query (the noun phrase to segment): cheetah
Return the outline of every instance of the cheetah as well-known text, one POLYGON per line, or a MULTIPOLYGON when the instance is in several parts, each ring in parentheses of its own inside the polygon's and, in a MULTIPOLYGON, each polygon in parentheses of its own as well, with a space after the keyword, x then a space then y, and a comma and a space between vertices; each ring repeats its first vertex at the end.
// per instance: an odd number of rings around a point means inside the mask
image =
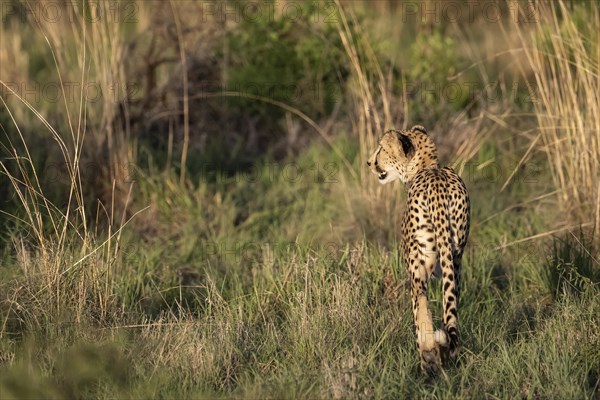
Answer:
POLYGON ((459 291, 462 257, 469 234, 470 215, 470 202, 465 184, 459 176, 449 167, 440 167, 434 142, 428 135, 424 127, 417 125, 408 130, 391 130, 386 132, 380 141, 378 147, 366 163, 377 177, 380 183, 385 184, 399 179, 406 184, 407 203, 402 225, 402 258, 410 276, 412 304, 421 369, 430 376, 435 376, 441 369, 442 361, 456 357, 459 347, 457 326, 459 291), (443 282, 443 329, 434 330, 431 311, 428 306, 428 282, 435 270, 441 270, 443 282))

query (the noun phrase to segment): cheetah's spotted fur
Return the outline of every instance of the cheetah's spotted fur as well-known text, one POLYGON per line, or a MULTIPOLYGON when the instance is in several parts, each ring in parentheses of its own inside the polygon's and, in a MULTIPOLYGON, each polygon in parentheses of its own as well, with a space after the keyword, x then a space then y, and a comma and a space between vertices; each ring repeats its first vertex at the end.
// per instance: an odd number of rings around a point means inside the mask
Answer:
POLYGON ((439 370, 443 359, 456 356, 458 349, 458 334, 457 327, 459 287, 462 257, 469 233, 469 220, 470 202, 464 182, 451 168, 439 166, 436 146, 422 126, 415 126, 411 129, 402 131, 393 130, 386 132, 375 151, 367 163, 383 184, 399 179, 407 185, 408 199, 402 226, 403 240, 402 255, 405 266, 410 274, 413 313, 422 370, 430 375, 435 375, 439 370), (443 282, 443 329, 435 331, 427 300, 428 282, 437 265, 441 269, 443 282))

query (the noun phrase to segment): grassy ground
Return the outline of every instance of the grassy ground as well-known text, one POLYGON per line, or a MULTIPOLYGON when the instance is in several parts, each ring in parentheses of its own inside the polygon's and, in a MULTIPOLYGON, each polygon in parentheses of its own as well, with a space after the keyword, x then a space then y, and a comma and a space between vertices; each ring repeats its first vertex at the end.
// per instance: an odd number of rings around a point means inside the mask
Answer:
MULTIPOLYGON (((598 176, 591 173, 598 164, 598 51, 593 33, 600 24, 597 6, 573 9, 571 18, 544 3, 535 9, 536 24, 514 26, 480 17, 463 29, 442 22, 421 24, 411 10, 378 1, 377 7, 335 8, 335 23, 294 26, 278 19, 253 21, 247 18, 225 27, 212 20, 200 29, 191 15, 203 6, 193 1, 150 7, 135 2, 136 24, 128 25, 128 8, 117 25, 80 23, 89 10, 76 11, 68 23, 11 19, 2 29, 16 39, 1 43, 15 62, 0 69, 2 147, 0 193, 3 197, 0 278, 0 398, 477 398, 598 399, 600 376, 600 275, 598 234, 592 229, 597 218, 598 176), (472 230, 466 254, 458 324, 463 347, 458 360, 430 381, 419 370, 406 275, 398 250, 403 185, 380 186, 363 165, 382 129, 418 123, 428 126, 438 144, 443 161, 455 165, 467 183, 472 203, 472 230), (85 77, 106 90, 111 78, 140 85, 137 94, 91 103, 51 101, 22 94, 31 82, 58 82, 57 71, 67 83, 85 77), (344 99, 331 102, 281 96, 279 91, 239 93, 224 89, 198 100, 195 88, 213 73, 225 82, 268 84, 264 76, 305 87, 311 79, 340 85, 344 99), (408 90, 428 82, 445 83, 457 81, 484 86, 494 81, 497 98, 482 90, 458 100, 435 90, 408 90), (519 85, 530 78, 542 101, 529 103, 519 85), (563 45, 535 53, 555 33, 563 45), (134 63, 124 55, 137 50, 147 55, 134 63), (156 53, 171 61, 152 68, 156 53), (207 39, 214 39, 223 47, 206 49, 207 39), (148 78, 136 80, 135 71, 148 71, 148 78), (270 60, 266 48, 276 49, 280 55, 270 60), (405 53, 423 63, 407 63, 405 53), (503 58, 513 52, 521 62, 503 58), (315 36, 332 46, 322 48, 315 36), (153 27, 151 36, 137 34, 153 27), (579 179, 577 188, 564 182, 579 179)), ((436 324, 441 313, 440 281, 433 281, 430 294, 436 324)))

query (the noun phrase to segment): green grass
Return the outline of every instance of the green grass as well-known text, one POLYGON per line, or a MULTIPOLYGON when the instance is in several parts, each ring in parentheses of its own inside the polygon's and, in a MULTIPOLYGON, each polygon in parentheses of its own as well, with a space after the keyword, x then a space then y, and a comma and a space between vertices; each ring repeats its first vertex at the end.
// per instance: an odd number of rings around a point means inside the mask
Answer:
MULTIPOLYGON (((180 187, 169 179, 141 178, 139 203, 153 206, 133 220, 121 240, 122 249, 108 270, 96 270, 91 260, 60 279, 53 291, 46 287, 34 252, 28 272, 14 272, 18 278, 2 283, 5 299, 1 304, 3 327, 0 345, 2 398, 68 397, 123 398, 157 397, 174 398, 238 397, 243 398, 343 398, 356 397, 513 398, 592 398, 597 389, 600 354, 598 350, 599 283, 596 274, 577 280, 577 286, 561 292, 568 279, 545 271, 556 271, 567 256, 581 266, 580 275, 597 270, 584 239, 556 241, 556 245, 514 246, 498 250, 492 247, 544 228, 543 220, 523 224, 522 209, 504 211, 483 225, 475 224, 466 257, 459 323, 463 346, 459 359, 434 381, 427 381, 419 371, 406 277, 395 243, 369 237, 360 227, 360 219, 349 221, 338 196, 341 183, 321 181, 308 173, 294 182, 274 176, 250 183, 242 174, 193 188, 180 187), (183 268, 194 272, 185 283, 176 272, 183 268), (72 293, 58 299, 55 293, 72 293), (548 254, 548 263, 538 262, 548 254), (357 227, 350 235, 348 226, 357 227)), ((503 196, 519 199, 519 185, 505 193, 490 193, 471 182, 475 222, 504 206, 503 196)), ((316 147, 295 160, 306 166, 333 155, 316 147)), ((439 282, 433 284, 431 297, 438 325, 441 306, 439 282)), ((19 270, 25 261, 21 260, 2 265, 5 271, 19 270)), ((77 258, 61 255, 66 265, 77 258)))
POLYGON ((577 297, 568 295, 555 304, 543 296, 523 290, 502 291, 484 280, 465 279, 466 288, 461 309, 461 331, 464 347, 458 362, 446 370, 447 376, 430 383, 425 382, 418 369, 407 294, 401 282, 386 279, 380 254, 360 254, 360 250, 350 249, 333 261, 318 261, 319 254, 292 254, 295 259, 278 268, 264 267, 260 274, 254 273, 252 288, 246 291, 233 277, 228 290, 221 289, 207 278, 205 294, 199 289, 180 289, 194 291, 199 310, 192 314, 177 308, 150 320, 138 316, 125 316, 112 323, 75 324, 71 321, 52 322, 51 333, 25 333, 25 340, 3 339, 4 355, 14 354, 15 363, 1 373, 3 398, 43 397, 173 397, 198 398, 221 395, 249 398, 262 397, 437 397, 477 397, 483 393, 491 397, 591 398, 596 388, 600 359, 598 352, 598 285, 589 287, 577 297))
MULTIPOLYGON (((73 23, 41 21, 41 26, 14 18, 0 29, 16 43, 1 54, 1 81, 54 82, 60 73, 65 82, 93 81, 106 90, 114 83, 137 83, 139 91, 130 99, 108 99, 79 108, 79 98, 68 104, 39 101, 31 105, 56 129, 56 135, 15 96, 0 90, 0 212, 0 399, 131 398, 466 398, 597 399, 600 385, 600 248, 589 215, 598 188, 592 175, 577 188, 581 201, 566 205, 559 198, 571 193, 556 180, 560 173, 581 177, 573 148, 594 148, 573 128, 566 137, 552 110, 569 110, 558 117, 593 127, 596 103, 573 95, 588 108, 546 101, 536 106, 506 95, 513 87, 550 64, 545 57, 524 66, 505 62, 504 55, 527 48, 532 56, 536 37, 545 38, 558 25, 566 46, 544 55, 575 75, 557 80, 537 76, 539 89, 551 94, 572 86, 596 93, 598 57, 588 38, 598 24, 598 7, 559 3, 558 7, 576 7, 573 19, 554 14, 547 4, 540 9, 541 25, 506 25, 505 42, 498 40, 500 22, 491 29, 480 18, 466 24, 421 25, 417 19, 402 23, 402 9, 385 2, 337 11, 338 22, 328 25, 311 14, 292 23, 278 20, 225 25, 207 21, 207 32, 197 29, 198 3, 173 1, 155 9, 139 1, 136 24, 85 24, 76 10, 73 23), (407 276, 399 253, 403 187, 399 182, 381 188, 363 164, 382 129, 423 123, 433 134, 445 164, 459 161, 472 203, 472 228, 465 255, 459 316, 461 354, 436 379, 427 379, 419 369, 407 276), (331 84, 313 103, 303 95, 285 107, 249 97, 226 100, 218 96, 198 99, 196 89, 217 76, 216 89, 255 83, 296 85, 331 84), (477 92, 455 101, 405 92, 405 83, 447 84, 472 80, 481 87, 491 83, 505 97, 494 102, 477 92), (81 172, 58 182, 47 172, 67 161, 81 172), (189 114, 183 115, 182 86, 190 87, 189 114), (179 12, 182 36, 171 30, 173 11, 179 12), (580 64, 562 64, 572 52, 580 64), (191 69, 182 68, 180 54, 185 53, 191 69), (180 145, 189 130, 189 148, 180 145), (122 64, 116 55, 131 51, 122 64), (540 135, 548 127, 553 136, 540 135)), ((441 283, 435 278, 429 288, 435 324, 441 324, 441 283)))

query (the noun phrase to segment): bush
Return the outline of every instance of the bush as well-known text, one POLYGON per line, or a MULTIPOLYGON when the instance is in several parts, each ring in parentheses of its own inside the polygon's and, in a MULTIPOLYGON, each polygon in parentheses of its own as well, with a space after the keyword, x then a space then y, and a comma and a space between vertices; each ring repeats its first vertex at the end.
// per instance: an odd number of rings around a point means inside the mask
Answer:
MULTIPOLYGON (((227 36, 226 45, 230 60, 224 67, 227 77, 225 84, 227 89, 264 97, 294 106, 313 118, 327 116, 332 110, 339 97, 347 73, 343 61, 342 44, 333 24, 321 23, 315 17, 317 4, 307 3, 301 9, 307 11, 300 17, 292 19, 281 15, 272 17, 266 15, 253 20, 245 19, 227 36)), ((238 111, 245 110, 246 113, 258 113, 265 118, 280 117, 284 112, 280 109, 255 100, 237 99, 229 103, 238 111)))
POLYGON ((424 31, 419 32, 409 50, 410 65, 405 69, 404 78, 408 83, 408 89, 417 99, 413 103, 412 114, 409 120, 434 121, 442 116, 447 111, 453 112, 464 109, 469 100, 467 91, 459 88, 465 88, 461 78, 454 79, 453 76, 459 72, 465 64, 458 53, 456 42, 451 36, 444 35, 437 29, 432 33, 424 31), (460 89, 454 90, 453 86, 460 89))

